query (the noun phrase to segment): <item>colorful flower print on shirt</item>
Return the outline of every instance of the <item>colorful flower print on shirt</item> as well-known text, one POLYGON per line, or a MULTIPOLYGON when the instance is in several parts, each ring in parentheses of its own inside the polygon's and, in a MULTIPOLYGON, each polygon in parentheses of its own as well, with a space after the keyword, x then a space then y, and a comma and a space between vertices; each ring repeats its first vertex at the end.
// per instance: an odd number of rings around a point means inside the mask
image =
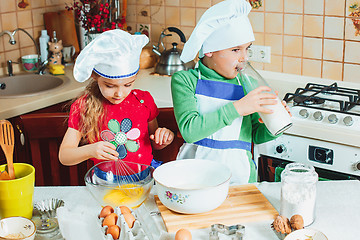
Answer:
POLYGON ((119 159, 124 159, 127 155, 127 151, 132 152, 136 152, 139 148, 139 144, 135 141, 140 135, 140 130, 137 128, 130 129, 132 128, 132 120, 126 118, 121 121, 121 125, 116 119, 111 119, 108 123, 109 130, 105 130, 101 132, 101 138, 105 141, 112 143, 116 148, 116 150, 119 154, 119 159))

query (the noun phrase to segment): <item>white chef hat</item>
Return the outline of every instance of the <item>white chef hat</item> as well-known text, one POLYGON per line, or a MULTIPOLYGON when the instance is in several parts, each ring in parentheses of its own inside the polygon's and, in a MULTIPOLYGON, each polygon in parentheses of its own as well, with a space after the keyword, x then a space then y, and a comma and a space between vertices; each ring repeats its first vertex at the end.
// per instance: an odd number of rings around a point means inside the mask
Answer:
POLYGON ((202 58, 205 53, 217 51, 241 45, 255 40, 252 28, 249 20, 248 15, 251 10, 250 4, 244 0, 226 0, 211 7, 203 14, 191 35, 189 39, 185 44, 180 57, 181 60, 186 63, 194 59, 200 50, 199 57, 202 58))
POLYGON ((106 78, 115 79, 131 77, 137 73, 139 69, 139 63, 141 51, 142 49, 149 41, 148 37, 144 35, 132 35, 120 29, 116 29, 107 31, 101 34, 88 44, 80 53, 76 60, 73 72, 74 78, 79 82, 83 82, 90 78, 92 71, 94 71, 101 76, 106 78))

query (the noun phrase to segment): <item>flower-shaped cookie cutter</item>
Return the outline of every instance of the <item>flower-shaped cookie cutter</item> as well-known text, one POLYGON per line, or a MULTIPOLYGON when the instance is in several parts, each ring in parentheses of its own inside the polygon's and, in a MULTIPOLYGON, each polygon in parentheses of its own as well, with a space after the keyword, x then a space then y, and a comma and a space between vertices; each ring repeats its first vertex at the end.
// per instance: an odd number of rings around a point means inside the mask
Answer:
POLYGON ((212 225, 211 226, 211 231, 209 234, 209 240, 218 240, 220 239, 218 235, 218 233, 221 233, 227 235, 236 235, 231 239, 239 240, 243 240, 245 233, 245 226, 239 224, 235 225, 228 226, 221 224, 214 224, 212 225))

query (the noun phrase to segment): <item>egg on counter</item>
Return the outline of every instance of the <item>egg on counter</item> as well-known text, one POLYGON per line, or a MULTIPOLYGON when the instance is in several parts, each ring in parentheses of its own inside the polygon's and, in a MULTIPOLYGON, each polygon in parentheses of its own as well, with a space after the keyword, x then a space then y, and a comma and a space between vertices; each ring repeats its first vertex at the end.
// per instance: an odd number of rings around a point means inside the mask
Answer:
POLYGON ((109 226, 106 231, 106 234, 108 234, 112 235, 113 239, 115 240, 119 238, 120 234, 120 227, 117 225, 111 225, 113 226, 109 226))
POLYGON ((114 213, 114 209, 110 206, 106 206, 104 207, 103 207, 99 215, 99 218, 104 218, 112 213, 114 213))
POLYGON ((134 216, 130 213, 124 213, 123 216, 125 221, 129 227, 131 229, 134 225, 135 220, 136 220, 134 216))
POLYGON ((109 226, 116 225, 118 219, 118 215, 116 213, 112 213, 110 214, 104 218, 102 225, 103 227, 106 226, 111 227, 109 226))
POLYGON ((192 236, 190 231, 186 229, 180 229, 176 232, 175 236, 175 240, 192 240, 192 236))
POLYGON ((130 207, 129 209, 127 206, 120 206, 120 208, 121 214, 130 213, 131 213, 130 207))

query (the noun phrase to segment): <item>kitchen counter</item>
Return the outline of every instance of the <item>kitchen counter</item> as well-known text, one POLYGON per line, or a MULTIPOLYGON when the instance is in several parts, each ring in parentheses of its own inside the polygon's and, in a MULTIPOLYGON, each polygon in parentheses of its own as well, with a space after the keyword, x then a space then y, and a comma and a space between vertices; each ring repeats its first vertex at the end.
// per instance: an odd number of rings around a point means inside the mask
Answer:
MULTIPOLYGON (((358 206, 360 199, 360 181, 327 181, 318 183, 317 192, 316 218, 313 224, 307 227, 316 229, 322 232, 327 236, 329 240, 354 240, 359 238, 360 233, 360 229, 358 225, 360 221, 360 209, 358 206)), ((35 187, 34 202, 40 201, 45 199, 54 198, 63 199, 65 203, 65 207, 71 215, 71 218, 65 219, 61 219, 60 224, 63 223, 62 229, 66 231, 64 235, 70 235, 66 240, 78 239, 99 240, 99 228, 93 225, 97 223, 96 218, 101 209, 100 205, 92 197, 85 187, 35 187)), ((278 239, 270 227, 272 220, 248 223, 239 223, 245 225, 245 240, 276 240, 278 239)), ((169 234, 165 232, 165 227, 160 216, 157 215, 150 217, 149 212, 158 210, 154 200, 153 193, 155 188, 154 187, 146 203, 140 207, 146 209, 146 213, 153 221, 152 230, 162 234, 161 240, 167 239, 174 240, 174 234, 169 234)), ((278 212, 280 208, 280 197, 281 183, 274 183, 263 182, 256 184, 259 189, 275 208, 278 212)), ((194 240, 207 240, 210 229, 191 230, 194 240)), ((223 236, 219 239, 229 239, 223 236)))
MULTIPOLYGON (((88 82, 80 83, 75 80, 72 73, 73 66, 67 66, 65 69, 65 75, 63 75, 69 79, 63 86, 48 92, 33 96, 13 98, 0 98, 0 119, 6 119, 20 115, 60 103, 76 97, 84 90, 88 82)), ((140 70, 137 80, 135 81, 134 88, 137 88, 149 91, 154 98, 156 103, 159 108, 166 107, 172 107, 172 101, 170 89, 170 77, 164 76, 151 75, 153 68, 145 69, 140 70)), ((60 77, 64 77, 61 74, 60 77)))

